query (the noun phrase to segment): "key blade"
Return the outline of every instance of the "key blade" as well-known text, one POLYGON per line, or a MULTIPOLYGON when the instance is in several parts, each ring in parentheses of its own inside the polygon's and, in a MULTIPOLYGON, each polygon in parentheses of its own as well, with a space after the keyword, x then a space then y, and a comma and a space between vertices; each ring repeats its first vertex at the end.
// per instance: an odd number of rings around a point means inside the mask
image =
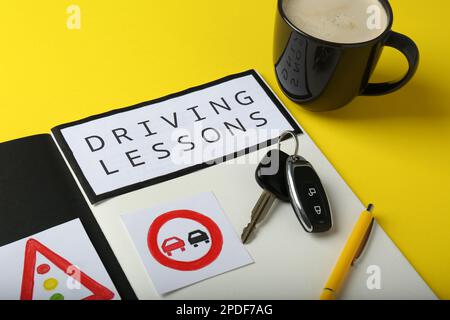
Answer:
POLYGON ((253 231, 256 225, 256 221, 258 220, 258 216, 266 203, 269 197, 269 193, 265 191, 264 191, 259 198, 257 202, 252 210, 251 217, 251 219, 249 223, 243 230, 243 232, 241 236, 241 239, 244 244, 247 243, 248 239, 253 231))
POLYGON ((272 193, 271 198, 269 198, 265 208, 262 210, 258 219, 258 223, 263 221, 266 217, 272 208, 273 208, 274 204, 275 201, 279 199, 274 195, 272 193))
POLYGON ((256 223, 257 223, 263 220, 267 215, 267 214, 273 206, 274 203, 276 199, 277 199, 275 195, 271 193, 269 193, 269 197, 267 199, 266 204, 265 202, 263 209, 262 207, 258 218, 256 223))
POLYGON ((260 197, 255 207, 252 211, 252 218, 249 224, 245 227, 241 236, 241 239, 244 244, 248 243, 249 238, 255 229, 258 222, 262 220, 262 217, 265 217, 276 199, 276 196, 269 192, 265 191, 260 197))
POLYGON ((252 210, 251 215, 251 219, 252 221, 259 212, 267 200, 269 196, 269 193, 266 191, 264 191, 259 198, 257 202, 252 210))

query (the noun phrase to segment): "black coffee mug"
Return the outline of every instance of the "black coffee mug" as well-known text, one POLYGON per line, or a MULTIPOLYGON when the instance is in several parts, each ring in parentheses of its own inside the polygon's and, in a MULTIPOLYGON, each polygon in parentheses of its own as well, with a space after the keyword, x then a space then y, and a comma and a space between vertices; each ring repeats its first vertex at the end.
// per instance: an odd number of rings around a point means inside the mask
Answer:
POLYGON ((274 52, 274 60, 276 76, 279 84, 284 93, 292 100, 311 111, 325 111, 339 108, 345 105, 358 95, 371 96, 388 94, 401 88, 412 78, 417 69, 419 61, 419 51, 415 43, 406 36, 392 31, 393 15, 391 7, 387 0, 379 0, 384 7, 388 17, 387 27, 381 35, 374 39, 366 42, 346 44, 334 43, 316 38, 302 31, 289 21, 283 9, 283 0, 279 0, 275 29, 274 52), (405 76, 398 81, 379 83, 369 83, 369 79, 378 61, 384 46, 392 47, 400 51, 408 59, 409 69, 405 76))

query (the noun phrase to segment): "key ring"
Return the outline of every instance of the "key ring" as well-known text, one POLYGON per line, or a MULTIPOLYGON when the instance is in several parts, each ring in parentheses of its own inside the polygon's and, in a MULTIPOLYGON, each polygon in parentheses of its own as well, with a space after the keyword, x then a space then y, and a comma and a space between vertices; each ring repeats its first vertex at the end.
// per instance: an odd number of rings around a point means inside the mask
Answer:
POLYGON ((297 135, 292 131, 286 131, 282 133, 278 139, 278 149, 281 150, 281 142, 283 138, 289 135, 290 135, 295 139, 295 143, 296 143, 294 155, 297 156, 298 156, 299 147, 299 143, 297 135))

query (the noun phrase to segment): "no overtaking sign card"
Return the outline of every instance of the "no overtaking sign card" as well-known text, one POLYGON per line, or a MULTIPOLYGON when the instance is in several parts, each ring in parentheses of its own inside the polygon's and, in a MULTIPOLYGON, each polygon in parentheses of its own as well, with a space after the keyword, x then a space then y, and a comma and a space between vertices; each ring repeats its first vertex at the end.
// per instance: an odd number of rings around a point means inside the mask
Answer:
POLYGON ((252 259, 240 241, 235 231, 226 217, 213 193, 207 192, 185 199, 135 213, 122 215, 122 219, 153 282, 158 293, 164 294, 217 275, 253 263, 252 259))

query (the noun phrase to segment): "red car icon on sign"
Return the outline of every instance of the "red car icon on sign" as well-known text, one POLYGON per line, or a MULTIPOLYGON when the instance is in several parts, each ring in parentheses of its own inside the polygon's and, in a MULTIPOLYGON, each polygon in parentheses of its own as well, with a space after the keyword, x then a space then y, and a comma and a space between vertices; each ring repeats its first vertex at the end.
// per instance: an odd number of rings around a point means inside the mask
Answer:
POLYGON ((183 252, 185 251, 185 242, 181 239, 177 237, 172 237, 164 240, 162 247, 163 252, 167 254, 168 256, 172 256, 172 251, 179 249, 183 252))

